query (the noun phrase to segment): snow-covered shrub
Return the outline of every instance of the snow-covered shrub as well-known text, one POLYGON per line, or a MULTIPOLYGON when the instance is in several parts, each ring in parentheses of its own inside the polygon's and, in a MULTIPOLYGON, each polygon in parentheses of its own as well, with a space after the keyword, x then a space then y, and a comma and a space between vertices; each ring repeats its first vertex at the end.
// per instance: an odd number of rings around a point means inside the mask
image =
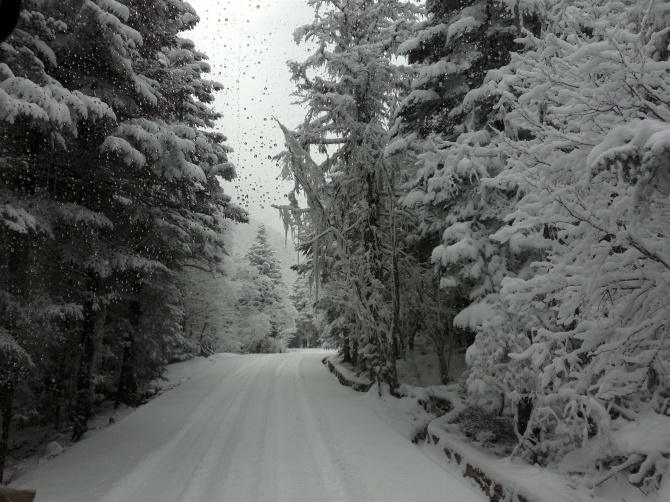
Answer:
MULTIPOLYGON (((500 295, 491 295, 487 301, 498 300, 497 308, 488 308, 474 342, 466 351, 466 362, 470 368, 466 384, 467 392, 467 402, 472 406, 502 415, 503 413, 514 417, 515 429, 520 436, 525 432, 529 418, 530 404, 534 400, 537 375, 537 371, 525 362, 513 359, 510 354, 525 351, 530 345, 530 338, 525 332, 531 328, 524 328, 519 321, 526 319, 521 313, 526 309, 533 309, 533 305, 506 305, 500 295)), ((467 316, 467 310, 457 317, 457 323, 467 316)))
POLYGON ((515 433, 513 424, 509 417, 502 417, 476 405, 467 407, 458 413, 454 420, 455 423, 459 424, 462 431, 469 437, 481 443, 490 445, 501 446, 510 452, 517 441, 517 437, 515 433))
POLYGON ((557 462, 574 449, 601 444, 598 463, 606 472, 585 471, 600 479, 628 470, 629 480, 649 492, 658 488, 662 475, 667 475, 670 444, 659 440, 650 449, 640 445, 625 449, 614 440, 620 432, 648 417, 667 423, 670 394, 670 313, 667 300, 670 294, 670 169, 670 63, 668 59, 668 6, 658 2, 588 1, 558 1, 547 11, 548 27, 541 37, 525 36, 525 52, 513 56, 509 67, 491 73, 483 91, 498 93, 500 109, 505 109, 507 167, 495 178, 498 185, 514 187, 520 195, 513 212, 506 218, 507 224, 491 237, 504 244, 522 243, 545 254, 532 265, 533 276, 504 278, 497 307, 503 312, 484 324, 470 358, 473 363, 470 384, 487 379, 504 388, 510 398, 526 405, 529 422, 516 453, 544 464, 557 462))

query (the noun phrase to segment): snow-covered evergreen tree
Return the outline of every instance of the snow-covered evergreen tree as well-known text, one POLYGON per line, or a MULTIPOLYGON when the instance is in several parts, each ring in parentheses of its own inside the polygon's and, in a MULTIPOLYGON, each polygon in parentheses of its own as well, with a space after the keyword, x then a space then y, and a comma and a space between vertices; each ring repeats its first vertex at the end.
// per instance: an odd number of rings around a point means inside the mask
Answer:
POLYGON ((592 1, 556 2, 547 13, 547 28, 539 37, 525 36, 523 53, 513 56, 510 66, 490 75, 490 86, 500 90, 498 107, 507 110, 505 137, 507 168, 496 177, 497 185, 516 188, 521 196, 503 226, 493 237, 498 242, 534 248, 546 256, 533 264, 533 277, 505 278, 496 310, 485 324, 470 354, 473 369, 468 386, 475 395, 486 387, 491 378, 501 382, 509 399, 527 402, 528 424, 517 452, 542 463, 557 462, 573 449, 589 445, 589 464, 579 467, 595 486, 621 470, 628 470, 630 482, 652 492, 669 472, 667 445, 622 447, 618 431, 640 432, 653 421, 669 425, 670 388, 667 293, 670 282, 668 274, 668 152, 670 68, 667 58, 667 11, 661 3, 592 1))
POLYGON ((246 256, 251 266, 255 267, 259 273, 266 276, 272 280, 275 285, 279 286, 284 285, 279 262, 275 256, 274 250, 269 242, 265 226, 261 224, 258 229, 254 242, 248 251, 246 256))
POLYGON ((291 303, 288 289, 283 280, 279 263, 269 242, 264 225, 260 225, 255 239, 246 256, 252 270, 247 279, 254 290, 237 301, 248 308, 266 316, 269 329, 262 330, 250 343, 246 351, 265 352, 284 352, 295 334, 295 320, 297 312, 291 303))
POLYGON ((399 52, 406 55, 409 61, 418 65, 418 73, 412 84, 412 91, 402 99, 397 110, 398 122, 395 127, 400 132, 415 132, 419 138, 427 138, 433 133, 439 134, 444 140, 453 141, 462 133, 482 126, 492 102, 481 102, 474 108, 462 100, 466 94, 480 86, 489 70, 502 67, 509 62, 511 51, 518 49, 514 40, 523 30, 536 27, 537 21, 531 14, 536 10, 536 0, 470 0, 458 2, 435 0, 428 0, 426 4, 428 17, 415 28, 416 34, 401 44, 399 52))
POLYGON ((496 146, 497 130, 502 127, 502 113, 494 109, 494 94, 480 90, 487 71, 507 64, 515 45, 514 38, 536 22, 532 2, 497 2, 479 0, 464 2, 427 2, 428 18, 417 25, 415 34, 398 49, 415 64, 417 73, 410 90, 397 107, 392 141, 386 151, 389 158, 404 156, 413 160, 406 172, 400 205, 412 214, 415 224, 406 237, 415 260, 406 279, 413 283, 422 283, 424 311, 417 316, 432 325, 422 327, 435 343, 443 378, 446 382, 448 362, 443 352, 460 343, 460 330, 476 328, 488 306, 479 304, 484 296, 498 290, 502 279, 511 271, 522 269, 529 256, 517 256, 489 237, 504 224, 502 219, 509 209, 514 193, 489 183, 504 168, 504 154, 496 146), (435 284, 439 284, 440 291, 428 298, 435 284), (435 270, 434 278, 426 269, 431 263, 435 270), (440 315, 435 315, 434 308, 440 308, 440 315))
POLYGON ((208 106, 220 85, 201 78, 210 69, 191 42, 178 38, 178 32, 194 26, 198 19, 190 6, 182 1, 155 1, 149 10, 146 3, 129 1, 43 2, 28 1, 17 30, 0 49, 0 126, 4 138, 0 182, 3 202, 1 244, 8 253, 2 264, 9 274, 1 274, 0 326, 7 348, 20 346, 14 343, 22 336, 16 313, 33 303, 31 292, 40 291, 42 305, 55 334, 48 356, 34 373, 44 371, 59 382, 57 407, 74 416, 74 438, 82 436, 91 412, 93 385, 116 386, 117 401, 137 402, 137 380, 159 370, 169 356, 160 346, 173 345, 179 313, 178 295, 173 294, 174 273, 187 264, 208 268, 219 262, 224 248, 223 221, 228 218, 243 220, 247 217, 223 192, 218 178, 231 179, 235 174, 222 135, 205 130, 220 116, 208 106), (159 312, 166 314, 164 331, 153 330, 145 320, 159 312), (77 377, 75 387, 64 381, 68 366, 77 377), (103 334, 113 357, 101 358, 103 334))
MULTIPOLYGON (((391 110, 400 91, 407 85, 409 70, 391 61, 396 50, 419 11, 413 3, 397 0, 356 0, 343 3, 331 0, 312 0, 316 12, 314 22, 297 30, 295 34, 296 41, 313 41, 319 47, 305 62, 290 64, 297 87, 296 94, 309 110, 295 137, 286 130, 289 151, 284 157, 291 177, 296 180, 296 190, 305 192, 310 208, 309 213, 300 213, 310 219, 309 241, 302 240, 311 247, 315 281, 319 282, 321 274, 341 273, 355 296, 355 311, 345 317, 358 319, 368 365, 379 379, 395 387, 397 383, 395 365, 398 317, 385 283, 393 280, 392 258, 388 253, 393 232, 392 211, 393 174, 383 155, 387 140, 387 129, 391 110), (308 150, 314 146, 328 158, 319 165, 311 161, 308 150)), ((296 214, 295 208, 285 207, 283 212, 296 214)))
POLYGON ((297 312, 296 325, 296 334, 291 345, 293 347, 316 347, 318 343, 318 334, 316 324, 316 318, 314 306, 314 291, 309 285, 307 277, 303 275, 299 277, 294 281, 290 297, 291 301, 297 312))

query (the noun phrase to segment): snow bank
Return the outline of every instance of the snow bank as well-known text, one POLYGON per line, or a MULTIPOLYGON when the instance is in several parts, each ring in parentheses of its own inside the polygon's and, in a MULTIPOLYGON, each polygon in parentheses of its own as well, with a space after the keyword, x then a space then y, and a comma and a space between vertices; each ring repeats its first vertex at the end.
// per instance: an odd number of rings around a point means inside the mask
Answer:
POLYGON ((336 377, 341 384, 351 388, 356 391, 365 392, 369 391, 373 384, 367 379, 358 376, 349 368, 342 364, 339 356, 331 356, 323 359, 322 361, 328 368, 331 373, 336 376, 336 377))
MULTIPOLYGON (((581 464, 593 464, 598 458, 598 450, 595 446, 590 450, 580 449, 553 470, 526 463, 522 460, 509 457, 500 457, 483 450, 461 433, 459 425, 451 423, 463 408, 458 392, 458 384, 426 386, 418 386, 402 383, 398 390, 399 399, 384 391, 380 400, 377 385, 357 375, 336 355, 321 360, 344 386, 367 393, 366 399, 382 419, 414 443, 426 443, 427 447, 436 447, 460 468, 462 475, 471 479, 485 492, 492 501, 513 500, 524 502, 549 500, 553 502, 572 501, 620 501, 629 502, 654 500, 659 502, 669 500, 663 497, 664 489, 660 489, 656 498, 647 496, 623 479, 604 480, 595 490, 585 485, 580 469, 581 464), (435 419, 436 413, 442 415, 435 419)), ((611 440, 622 455, 645 448, 651 450, 665 447, 670 444, 670 418, 655 414, 642 418, 640 422, 621 429, 611 440)))
MULTIPOLYGON (((4 480, 16 481, 40 466, 59 456, 73 445, 69 433, 59 433, 46 430, 37 431, 33 428, 24 429, 24 433, 36 438, 45 437, 50 438, 43 444, 32 444, 26 438, 22 439, 28 448, 32 448, 35 453, 16 462, 7 462, 4 473, 4 480)), ((153 390, 150 400, 178 386, 194 377, 213 364, 225 358, 235 357, 235 354, 214 354, 208 358, 198 357, 189 360, 168 365, 162 378, 153 381, 149 384, 148 388, 153 390)), ((85 435, 86 439, 93 436, 113 425, 120 422, 133 412, 134 408, 123 405, 113 409, 113 403, 107 403, 104 407, 98 409, 96 414, 89 422, 89 429, 85 435)), ((15 433, 15 441, 19 441, 23 436, 15 433)))
MULTIPOLYGON (((655 500, 659 502, 668 500, 667 495, 660 489, 656 497, 649 497, 631 485, 620 480, 612 480, 596 489, 590 489, 584 486, 578 473, 552 471, 535 465, 530 465, 521 460, 510 457, 500 458, 479 449, 471 441, 460 434, 457 425, 449 423, 453 412, 447 416, 440 417, 430 422, 427 428, 427 439, 442 448, 447 456, 461 466, 464 475, 475 480, 489 496, 493 500, 508 500, 533 501, 552 500, 552 502, 573 501, 609 501, 616 500, 630 502, 655 500)), ((617 442, 623 442, 644 436, 641 430, 636 430, 634 434, 624 434, 617 442)), ((654 427, 664 427, 667 423, 656 423, 647 425, 654 427)), ((576 466, 577 462, 566 461, 563 468, 569 465, 576 466)), ((670 436, 670 428, 665 434, 670 436)))

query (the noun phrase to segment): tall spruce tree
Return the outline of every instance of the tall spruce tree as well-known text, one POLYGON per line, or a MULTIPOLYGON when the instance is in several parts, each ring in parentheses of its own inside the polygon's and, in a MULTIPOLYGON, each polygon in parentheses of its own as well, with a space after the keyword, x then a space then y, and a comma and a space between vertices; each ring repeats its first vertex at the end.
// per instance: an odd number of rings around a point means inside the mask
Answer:
MULTIPOLYGON (((413 213, 418 224, 412 236, 413 253, 422 268, 431 263, 437 272, 430 282, 439 284, 439 303, 442 315, 433 319, 441 324, 430 331, 446 335, 436 338, 440 347, 459 342, 458 328, 475 329, 489 306, 481 302, 485 296, 498 290, 504 276, 521 272, 533 256, 522 249, 511 249, 491 240, 490 236, 502 227, 515 195, 514 190, 491 182, 505 167, 505 154, 495 148, 497 138, 504 126, 504 111, 495 107, 498 91, 485 86, 486 73, 509 63, 511 51, 522 49, 514 38, 531 30, 537 30, 538 20, 535 2, 474 0, 465 2, 431 1, 427 3, 429 18, 419 25, 415 35, 401 45, 400 52, 416 65, 417 73, 410 92, 402 99, 396 110, 396 119, 392 132, 394 138, 387 150, 389 156, 400 154, 412 156, 414 171, 404 186, 400 204, 413 213)), ((442 350, 438 348, 438 354, 443 368, 447 366, 442 350)))
MULTIPOLYGON (((177 1, 155 1, 149 10, 144 2, 29 2, 16 32, 0 49, 0 125, 4 138, 0 182, 3 198, 1 243, 4 250, 1 275, 0 332, 7 357, 31 364, 30 345, 47 347, 48 353, 30 373, 36 378, 55 382, 40 401, 40 413, 52 415, 56 427, 71 420, 75 440, 86 431, 94 388, 116 387, 117 402, 136 403, 138 379, 154 377, 166 361, 178 324, 178 295, 171 293, 177 270, 188 265, 211 267, 219 261, 224 248, 223 221, 229 218, 243 220, 247 217, 223 192, 218 178, 231 179, 235 174, 223 136, 207 130, 220 115, 211 110, 212 92, 222 87, 201 77, 210 69, 192 42, 178 38, 179 31, 193 27, 198 20, 190 5, 177 1), (150 329, 145 316, 169 313, 173 321, 163 333, 150 329), (98 357, 105 342, 113 357, 98 357), (37 331, 30 327, 37 322, 50 328, 37 331), (70 385, 70 374, 77 375, 75 385, 70 385), (38 341, 36 333, 52 338, 38 341)), ((3 428, 8 428, 13 395, 9 384, 3 398, 3 428)))
POLYGON ((267 232, 264 225, 260 225, 254 242, 251 246, 246 256, 253 272, 250 279, 254 286, 253 298, 242 298, 241 301, 246 304, 252 303, 258 311, 266 315, 269 322, 269 330, 253 341, 250 347, 254 352, 284 352, 295 334, 295 323, 296 311, 290 301, 288 289, 284 283, 279 264, 272 247, 268 240, 267 232))
MULTIPOLYGON (((314 23, 296 30, 295 39, 315 42, 318 48, 305 62, 290 64, 297 87, 296 95, 307 107, 307 116, 294 137, 287 131, 288 153, 284 157, 298 190, 306 193, 310 208, 309 213, 300 213, 310 220, 310 245, 316 280, 339 269, 356 296, 355 311, 348 316, 360 319, 360 335, 368 365, 379 380, 395 388, 397 384, 395 365, 398 320, 384 283, 392 280, 393 264, 385 246, 392 240, 391 194, 393 190, 393 174, 384 159, 390 110, 408 80, 409 70, 391 61, 419 9, 411 3, 398 0, 356 0, 343 3, 331 0, 310 1, 316 12, 314 23), (328 156, 319 166, 309 159, 308 150, 313 147, 328 156)), ((286 207, 283 211, 296 213, 295 208, 286 207)))
POLYGON ((303 275, 298 277, 293 284, 290 299, 297 312, 296 325, 296 335, 292 342, 292 347, 317 347, 319 336, 317 332, 313 290, 309 286, 307 278, 303 275))

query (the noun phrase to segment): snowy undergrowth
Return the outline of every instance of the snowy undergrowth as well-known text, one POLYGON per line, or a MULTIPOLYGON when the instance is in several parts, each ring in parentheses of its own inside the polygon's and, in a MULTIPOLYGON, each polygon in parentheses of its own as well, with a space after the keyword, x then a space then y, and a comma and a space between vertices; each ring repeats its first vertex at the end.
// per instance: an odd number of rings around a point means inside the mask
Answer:
MULTIPOLYGON (((560 464, 544 467, 529 464, 510 455, 503 438, 499 440, 488 438, 489 430, 470 431, 465 423, 468 409, 463 401, 463 389, 460 383, 445 385, 430 385, 440 379, 433 361, 434 355, 422 355, 418 353, 398 363, 401 398, 394 398, 386 389, 380 394, 376 383, 365 394, 369 405, 381 419, 409 439, 414 440, 429 455, 444 451, 454 464, 459 466, 462 473, 468 477, 485 476, 494 488, 490 488, 490 497, 514 500, 537 500, 572 501, 578 500, 601 501, 665 501, 670 490, 667 480, 656 495, 649 496, 625 480, 624 476, 599 479, 584 475, 588 468, 598 462, 602 451, 606 446, 618 448, 624 458, 643 448, 651 451, 659 449, 659 440, 666 447, 670 445, 670 428, 667 417, 650 414, 638 423, 629 425, 610 438, 612 445, 603 445, 594 441, 566 456, 560 464)), ((334 355, 327 358, 344 378, 356 383, 371 383, 364 375, 358 375, 350 365, 342 362, 340 356, 334 355)))
MULTIPOLYGON (((413 440, 416 435, 423 431, 431 420, 453 410, 460 411, 463 407, 459 393, 462 385, 457 382, 464 369, 465 365, 462 357, 453 357, 450 375, 456 383, 441 385, 437 358, 432 354, 420 348, 407 352, 406 358, 397 362, 398 379, 401 384, 398 390, 401 397, 390 401, 401 414, 407 418, 412 425, 409 430, 408 437, 413 440)), ((367 374, 358 372, 349 364, 343 362, 340 355, 334 354, 326 359, 335 367, 336 371, 346 381, 352 383, 355 387, 371 385, 368 395, 379 396, 379 387, 371 381, 367 374)), ((386 401, 387 392, 382 392, 382 401, 386 401)))
MULTIPOLYGON (((10 439, 9 450, 10 455, 4 473, 4 479, 8 482, 16 481, 27 473, 59 455, 72 446, 71 431, 67 429, 58 431, 50 427, 30 426, 12 432, 10 439)), ((196 357, 192 359, 168 365, 162 378, 152 381, 147 385, 145 390, 147 397, 143 404, 190 379, 221 358, 234 356, 230 354, 216 354, 207 358, 203 357, 196 357)), ((134 411, 132 407, 121 405, 115 409, 112 401, 103 401, 95 410, 95 415, 90 419, 88 432, 84 436, 84 440, 120 421, 134 411)))
MULTIPOLYGON (((575 501, 575 500, 606 501, 614 500, 630 502, 637 501, 667 501, 667 495, 670 491, 670 486, 664 486, 654 495, 647 495, 623 478, 612 477, 596 487, 589 487, 589 480, 580 475, 579 466, 592 461, 594 457, 586 447, 576 451, 573 455, 565 458, 561 464, 555 468, 544 468, 537 465, 530 465, 521 459, 510 456, 500 457, 484 449, 476 442, 462 435, 459 424, 450 423, 453 417, 447 415, 431 421, 427 428, 429 440, 447 451, 452 457, 456 454, 462 458, 461 466, 465 472, 468 465, 483 472, 489 479, 503 487, 504 496, 516 495, 532 500, 575 501)), ((645 431, 640 429, 627 438, 645 436, 645 431)), ((649 429, 646 433, 650 436, 655 432, 649 429)))

